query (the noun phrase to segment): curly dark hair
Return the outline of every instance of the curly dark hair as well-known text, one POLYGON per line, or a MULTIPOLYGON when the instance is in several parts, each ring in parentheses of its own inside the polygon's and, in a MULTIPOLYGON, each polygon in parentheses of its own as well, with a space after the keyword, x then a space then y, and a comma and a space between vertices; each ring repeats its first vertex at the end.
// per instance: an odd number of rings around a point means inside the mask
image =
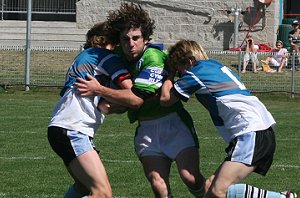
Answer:
POLYGON ((83 48, 86 49, 92 47, 104 47, 109 44, 118 44, 118 36, 117 32, 113 30, 107 21, 105 22, 100 22, 95 24, 86 34, 86 41, 83 48))
POLYGON ((154 20, 150 18, 149 14, 143 9, 142 10, 141 6, 133 3, 129 4, 123 2, 118 10, 114 10, 110 11, 107 20, 111 27, 116 31, 120 32, 127 31, 132 28, 141 28, 142 35, 145 40, 151 40, 150 36, 153 34, 153 30, 155 29, 154 20))

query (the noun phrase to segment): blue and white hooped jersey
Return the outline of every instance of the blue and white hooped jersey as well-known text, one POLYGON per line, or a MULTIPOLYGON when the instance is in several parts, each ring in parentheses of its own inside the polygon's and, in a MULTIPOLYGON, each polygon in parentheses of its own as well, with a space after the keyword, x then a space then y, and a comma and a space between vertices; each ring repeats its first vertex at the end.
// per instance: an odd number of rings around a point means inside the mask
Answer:
POLYGON ((99 101, 99 97, 83 97, 79 95, 73 85, 78 77, 85 79, 87 73, 93 76, 105 76, 105 80, 112 81, 123 74, 128 74, 128 72, 125 68, 125 66, 119 57, 108 50, 103 48, 88 48, 80 53, 74 60, 69 69, 66 75, 66 82, 61 92, 61 96, 52 113, 52 118, 48 126, 56 126, 71 130, 75 130, 93 137, 96 131, 102 123, 104 119, 104 115, 96 109, 99 101))
MULTIPOLYGON (((123 74, 127 74, 129 72, 125 68, 125 62, 124 64, 119 56, 104 48, 88 48, 80 53, 74 60, 69 68, 67 73, 64 87, 61 93, 61 97, 63 95, 65 90, 72 87, 74 83, 78 77, 86 79, 86 74, 89 74, 93 76, 102 75, 106 76, 112 81, 117 77, 123 74)), ((105 82, 100 82, 103 83, 105 82)))
POLYGON ((257 97, 251 95, 237 74, 232 71, 227 67, 215 60, 203 60, 198 62, 179 79, 175 83, 172 91, 184 101, 187 101, 193 93, 198 100, 209 112, 214 124, 225 141, 229 142, 236 136, 252 131, 257 131, 266 129, 275 124, 275 121, 270 113, 257 97))

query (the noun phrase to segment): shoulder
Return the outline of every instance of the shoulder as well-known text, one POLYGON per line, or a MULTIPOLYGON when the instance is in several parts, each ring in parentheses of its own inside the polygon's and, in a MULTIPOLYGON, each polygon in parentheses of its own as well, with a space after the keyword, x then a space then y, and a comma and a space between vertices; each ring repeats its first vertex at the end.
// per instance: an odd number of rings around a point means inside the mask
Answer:
POLYGON ((145 64, 156 65, 156 66, 160 65, 164 65, 164 63, 167 57, 167 54, 164 52, 160 50, 155 48, 150 47, 145 50, 143 55, 142 57, 143 61, 145 64))

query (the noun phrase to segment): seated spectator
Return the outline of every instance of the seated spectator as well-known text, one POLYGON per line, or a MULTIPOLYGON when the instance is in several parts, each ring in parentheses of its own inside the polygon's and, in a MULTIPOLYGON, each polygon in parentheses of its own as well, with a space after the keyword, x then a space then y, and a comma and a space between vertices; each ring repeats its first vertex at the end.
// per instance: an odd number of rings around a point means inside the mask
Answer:
POLYGON ((284 68, 287 64, 288 53, 287 49, 283 47, 283 42, 279 40, 277 41, 276 42, 276 46, 273 50, 274 54, 273 56, 269 56, 265 59, 267 60, 261 60, 262 63, 275 67, 276 67, 276 70, 270 69, 272 70, 266 72, 273 72, 275 71, 282 72, 283 66, 284 68))
POLYGON ((243 67, 242 73, 244 73, 246 72, 246 68, 250 60, 252 63, 252 71, 255 73, 257 73, 257 55, 257 51, 259 48, 259 46, 254 44, 254 42, 252 36, 248 35, 246 38, 246 46, 244 47, 246 52, 244 56, 243 67))

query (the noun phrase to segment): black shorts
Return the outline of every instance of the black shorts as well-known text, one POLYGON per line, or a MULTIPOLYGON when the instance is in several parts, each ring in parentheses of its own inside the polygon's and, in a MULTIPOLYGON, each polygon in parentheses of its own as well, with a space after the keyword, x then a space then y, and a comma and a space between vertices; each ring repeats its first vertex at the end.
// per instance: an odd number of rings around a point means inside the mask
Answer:
POLYGON ((229 145, 224 151, 228 154, 224 161, 234 161, 243 163, 247 165, 256 167, 254 172, 265 176, 272 164, 276 146, 275 135, 273 130, 271 127, 267 129, 260 131, 252 132, 245 134, 239 136, 232 140, 229 145))
POLYGON ((78 156, 88 151, 92 150, 96 150, 91 137, 77 131, 73 131, 69 130, 59 127, 54 126, 50 126, 49 128, 48 126, 48 140, 53 150, 61 157, 64 162, 65 165, 68 166, 70 162, 78 156))

